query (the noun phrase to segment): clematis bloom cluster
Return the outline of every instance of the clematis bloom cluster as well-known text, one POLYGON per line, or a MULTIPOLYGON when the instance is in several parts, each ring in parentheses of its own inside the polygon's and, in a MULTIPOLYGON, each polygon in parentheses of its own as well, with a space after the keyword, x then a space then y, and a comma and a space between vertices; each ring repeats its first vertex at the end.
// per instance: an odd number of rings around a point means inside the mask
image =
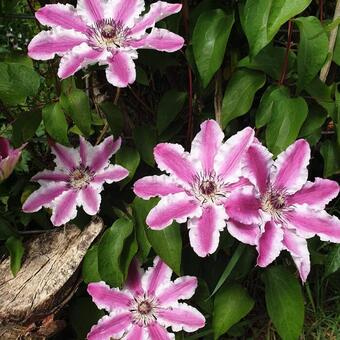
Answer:
POLYGON ((52 152, 55 156, 56 167, 53 171, 45 170, 35 175, 32 180, 37 182, 42 186, 38 190, 34 192, 28 197, 23 206, 23 212, 35 212, 44 207, 52 209, 52 215, 51 220, 54 226, 59 226, 66 223, 76 217, 77 213, 77 206, 82 206, 85 212, 90 215, 95 215, 99 210, 101 202, 101 193, 104 183, 111 183, 120 181, 128 176, 128 170, 119 165, 110 165, 110 158, 119 150, 121 143, 121 139, 114 140, 113 137, 108 137, 100 144, 94 147, 90 144, 80 137, 80 146, 76 149, 65 147, 59 144, 54 144, 51 148, 52 152))
POLYGON ((197 278, 189 276, 179 277, 175 281, 171 281, 172 270, 157 256, 154 261, 154 265, 144 273, 135 260, 130 267, 127 281, 123 291, 116 288, 111 289, 104 282, 92 283, 88 285, 88 292, 92 297, 94 303, 101 309, 105 309, 109 314, 100 319, 97 325, 93 326, 87 337, 90 340, 122 339, 127 340, 169 340, 175 338, 173 333, 166 331, 169 326, 174 332, 182 330, 189 332, 193 332, 205 326, 205 318, 198 310, 178 300, 187 300, 192 297, 197 287, 197 278))
POLYGON ((58 75, 62 79, 69 77, 82 68, 90 64, 98 63, 102 65, 108 65, 106 72, 107 80, 116 87, 125 87, 135 81, 136 73, 134 61, 138 56, 137 49, 154 49, 159 51, 172 52, 181 49, 185 40, 180 36, 162 28, 155 28, 155 23, 181 10, 182 4, 172 4, 162 1, 151 4, 149 13, 141 15, 145 8, 144 0, 78 0, 76 9, 72 5, 54 4, 45 6, 36 12, 36 17, 39 22, 52 28, 48 31, 43 31, 33 38, 28 47, 29 55, 32 59, 43 60, 53 59, 55 55, 61 56, 61 60, 58 75), (147 32, 151 27, 151 33, 147 32))

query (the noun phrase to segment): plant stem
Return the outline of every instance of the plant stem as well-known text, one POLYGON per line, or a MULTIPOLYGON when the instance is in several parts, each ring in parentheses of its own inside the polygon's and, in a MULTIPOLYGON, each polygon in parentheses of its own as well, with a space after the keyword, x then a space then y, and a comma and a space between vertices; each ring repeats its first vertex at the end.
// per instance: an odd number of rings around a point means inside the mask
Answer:
POLYGON ((220 126, 222 128, 221 124, 222 104, 222 75, 221 71, 218 71, 215 78, 215 94, 214 99, 215 115, 215 119, 216 121, 220 126))
POLYGON ((291 46, 292 38, 292 27, 293 25, 291 20, 289 20, 288 23, 288 38, 287 42, 285 55, 280 78, 279 83, 279 85, 283 85, 283 84, 285 80, 288 67, 289 58, 289 54, 291 46))

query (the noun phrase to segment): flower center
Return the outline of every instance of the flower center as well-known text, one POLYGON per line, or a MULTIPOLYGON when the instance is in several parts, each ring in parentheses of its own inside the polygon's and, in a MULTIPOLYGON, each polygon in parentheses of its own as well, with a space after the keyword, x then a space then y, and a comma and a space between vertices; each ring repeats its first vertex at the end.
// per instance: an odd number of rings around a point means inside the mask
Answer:
POLYGON ((90 168, 79 167, 75 169, 70 173, 69 181, 69 185, 74 189, 79 190, 88 185, 92 180, 94 175, 93 174, 89 169, 90 168))
POLYGON ((86 33, 88 38, 88 44, 94 49, 100 51, 105 50, 111 51, 126 45, 127 38, 130 32, 129 28, 124 28, 121 22, 117 22, 112 19, 103 19, 96 22, 93 26, 89 27, 86 33))
POLYGON ((281 219, 281 213, 286 207, 286 198, 284 193, 273 189, 271 189, 263 195, 261 202, 262 209, 266 212, 270 214, 271 214, 274 219, 281 219))
POLYGON ((135 297, 135 298, 131 306, 130 311, 132 314, 132 321, 140 326, 146 326, 155 321, 157 317, 156 310, 157 312, 158 304, 157 299, 153 297, 139 296, 140 297, 135 297))

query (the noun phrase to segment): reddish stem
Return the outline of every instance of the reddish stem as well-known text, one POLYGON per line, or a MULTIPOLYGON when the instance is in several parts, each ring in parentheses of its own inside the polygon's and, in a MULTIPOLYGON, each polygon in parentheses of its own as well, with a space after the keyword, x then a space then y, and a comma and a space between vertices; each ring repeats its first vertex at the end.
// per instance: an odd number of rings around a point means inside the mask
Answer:
POLYGON ((292 41, 292 27, 293 25, 291 20, 289 20, 288 23, 288 38, 287 42, 285 55, 280 78, 279 82, 279 86, 283 84, 285 80, 288 67, 289 55, 290 50, 292 41))

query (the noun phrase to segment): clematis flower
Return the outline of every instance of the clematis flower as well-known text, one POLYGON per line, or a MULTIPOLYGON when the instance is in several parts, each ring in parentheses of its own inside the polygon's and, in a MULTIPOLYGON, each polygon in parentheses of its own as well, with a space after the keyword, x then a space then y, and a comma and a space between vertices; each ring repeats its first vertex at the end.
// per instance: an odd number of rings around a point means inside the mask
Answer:
POLYGON ((128 171, 120 165, 111 165, 109 161, 112 155, 119 150, 121 143, 121 138, 114 141, 113 137, 108 137, 100 144, 94 147, 87 142, 81 136, 80 141, 80 145, 78 149, 68 148, 58 144, 54 144, 51 148, 55 158, 56 167, 53 171, 45 170, 35 175, 32 180, 37 182, 42 186, 38 190, 32 193, 25 202, 23 206, 23 211, 29 213, 38 211, 43 207, 49 208, 53 211, 51 219, 53 225, 58 226, 62 225, 75 218, 77 214, 77 206, 82 206, 85 212, 90 215, 94 215, 99 211, 101 200, 100 192, 103 190, 103 184, 116 182, 121 180, 128 176, 128 171))
POLYGON ((55 55, 62 56, 58 73, 58 76, 63 79, 72 75, 83 67, 97 62, 101 65, 107 65, 106 74, 108 81, 116 87, 125 87, 135 81, 136 75, 134 60, 138 57, 137 49, 154 49, 159 51, 172 52, 181 49, 184 43, 183 38, 165 29, 155 28, 155 23, 181 10, 182 4, 171 4, 161 1, 156 2, 150 6, 150 11, 142 16, 140 15, 144 10, 144 0, 78 0, 77 9, 70 5, 57 4, 47 5, 37 11, 36 18, 42 24, 53 28, 49 31, 43 31, 33 38, 28 47, 28 53, 31 58, 39 60, 53 59, 55 55), (151 28, 151 33, 145 32, 151 28))
POLYGON ((219 233, 225 228, 228 217, 225 209, 225 205, 231 192, 237 185, 241 172, 242 160, 248 148, 253 141, 254 133, 253 129, 247 128, 239 132, 223 143, 224 135, 218 124, 213 120, 207 120, 201 126, 201 130, 192 142, 191 153, 185 152, 182 146, 177 144, 162 143, 157 145, 154 150, 155 159, 160 169, 166 172, 170 175, 153 176, 145 177, 137 181, 134 186, 134 193, 145 200, 155 196, 161 197, 160 201, 149 213, 146 220, 151 229, 160 230, 170 225, 174 220, 180 223, 188 221, 189 235, 191 246, 199 256, 204 257, 215 252, 219 242, 219 233))
POLYGON ((339 192, 339 185, 334 181, 317 177, 314 182, 307 181, 308 173, 307 167, 310 159, 310 146, 305 140, 298 140, 278 156, 275 162, 267 149, 258 142, 251 146, 245 158, 245 175, 255 187, 246 186, 234 192, 228 201, 226 208, 227 212, 232 220, 228 224, 228 230, 236 238, 244 243, 256 245, 258 253, 257 264, 262 267, 269 265, 280 253, 284 249, 290 253, 299 271, 301 280, 305 282, 310 271, 310 264, 309 253, 306 239, 317 235, 324 241, 340 242, 340 222, 338 218, 330 215, 324 210, 327 203, 336 197, 339 192))
POLYGON ((1 182, 8 178, 12 173, 21 156, 22 150, 24 146, 21 147, 17 149, 12 149, 10 146, 9 142, 6 138, 2 137, 0 137, 0 182, 1 182))
POLYGON ((122 339, 127 340, 166 340, 175 339, 174 334, 167 331, 166 328, 171 327, 174 332, 182 330, 189 332, 193 332, 205 326, 205 318, 198 310, 186 304, 178 301, 192 298, 197 286, 197 281, 196 277, 186 276, 180 277, 174 281, 171 281, 172 270, 157 256, 154 261, 154 266, 150 268, 144 273, 134 260, 130 268, 127 282, 123 290, 115 288, 111 289, 103 282, 89 284, 87 289, 95 304, 100 308, 106 310, 109 314, 100 319, 97 325, 93 326, 87 337, 88 340, 122 339))

